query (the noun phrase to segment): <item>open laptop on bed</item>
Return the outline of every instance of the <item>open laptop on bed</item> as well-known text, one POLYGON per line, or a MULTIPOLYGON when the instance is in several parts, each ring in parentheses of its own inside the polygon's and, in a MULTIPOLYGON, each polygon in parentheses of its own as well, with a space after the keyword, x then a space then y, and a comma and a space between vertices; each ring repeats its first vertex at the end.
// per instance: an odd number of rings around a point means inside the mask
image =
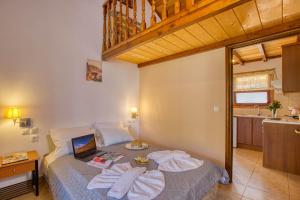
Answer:
POLYGON ((96 156, 100 156, 105 154, 106 152, 99 150, 97 150, 95 138, 94 134, 91 134, 87 135, 75 138, 72 138, 72 144, 74 156, 77 159, 82 161, 87 162, 91 160, 96 156))

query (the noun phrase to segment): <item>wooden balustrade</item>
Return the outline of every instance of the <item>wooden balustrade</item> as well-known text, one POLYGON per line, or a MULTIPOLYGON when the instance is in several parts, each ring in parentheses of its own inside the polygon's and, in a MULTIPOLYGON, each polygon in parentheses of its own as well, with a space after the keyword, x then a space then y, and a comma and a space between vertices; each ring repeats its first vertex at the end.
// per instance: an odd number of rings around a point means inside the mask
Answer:
POLYGON ((126 22, 125 36, 125 40, 127 40, 129 36, 129 0, 126 0, 126 20, 125 18, 126 22))
POLYGON ((134 15, 133 22, 133 27, 134 25, 133 29, 133 33, 136 34, 137 32, 137 5, 135 4, 137 4, 136 0, 133 0, 133 17, 134 15))
POLYGON ((108 25, 108 36, 106 42, 107 42, 106 46, 108 50, 111 46, 110 35, 111 37, 111 26, 110 11, 110 0, 108 0, 107 7, 106 5, 107 11, 108 23, 107 27, 108 25))
POLYGON ((112 31, 111 46, 114 46, 116 43, 116 38, 117 40, 116 33, 117 35, 116 30, 116 0, 112 0, 112 31))
POLYGON ((151 7, 152 5, 151 19, 151 26, 155 25, 156 23, 156 18, 155 13, 156 15, 156 9, 155 0, 152 0, 151 7))
MULTIPOLYGON (((169 13, 168 0, 162 0, 162 9, 160 14, 158 15, 156 5, 156 0, 108 0, 103 6, 103 51, 106 51, 118 44, 123 42, 127 40, 134 35, 141 33, 147 29, 157 24, 157 16, 162 16, 161 17, 160 22, 165 20, 169 18, 169 13), (141 10, 141 21, 139 22, 137 21, 138 17, 138 12, 137 10, 138 6, 141 10), (146 21, 146 15, 150 16, 150 24, 147 28, 146 21), (149 2, 150 13, 146 13, 146 2, 149 2), (140 2, 139 6, 136 5, 140 2)), ((181 4, 180 0, 174 0, 174 10, 174 15, 178 14, 181 10, 181 4)), ((195 0, 185 0, 185 8, 188 9, 195 5, 195 0)), ((172 16, 172 10, 171 13, 172 16)))
POLYGON ((180 0, 174 0, 174 14, 175 14, 179 13, 180 9, 180 0))
POLYGON ((106 5, 107 4, 103 5, 103 16, 104 14, 103 23, 103 45, 102 50, 105 51, 106 51, 107 47, 106 44, 107 46, 106 34, 107 30, 106 29, 106 22, 107 10, 106 5))
POLYGON ((163 0, 163 4, 162 15, 162 20, 165 20, 167 17, 167 0, 163 0))
POLYGON ((119 29, 118 38, 118 43, 122 42, 123 36, 122 31, 123 33, 122 26, 122 8, 123 10, 122 6, 123 8, 122 0, 119 0, 119 21, 118 25, 119 29))
POLYGON ((186 9, 189 9, 190 8, 195 4, 195 0, 186 0, 186 9))

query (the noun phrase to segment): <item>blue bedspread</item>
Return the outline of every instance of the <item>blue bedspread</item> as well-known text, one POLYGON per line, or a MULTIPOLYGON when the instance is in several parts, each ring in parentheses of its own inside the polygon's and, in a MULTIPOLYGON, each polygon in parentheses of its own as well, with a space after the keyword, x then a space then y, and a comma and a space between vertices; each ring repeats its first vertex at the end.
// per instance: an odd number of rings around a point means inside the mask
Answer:
MULTIPOLYGON (((107 196, 108 189, 100 189, 88 190, 86 187, 89 181, 96 175, 101 172, 101 170, 87 165, 87 164, 78 160, 74 159, 72 155, 67 155, 59 158, 49 165, 48 174, 48 180, 54 199, 59 200, 116 200, 107 196)), ((228 175, 224 169, 219 167, 208 160, 204 160, 204 165, 197 169, 184 172, 163 172, 165 177, 166 184, 163 192, 154 200, 198 200, 204 197, 210 189, 214 187, 221 179, 228 179, 228 175)), ((104 150, 123 153, 124 157, 117 163, 130 162, 132 166, 137 166, 133 159, 136 155, 146 155, 151 152, 161 150, 163 150, 163 148, 150 145, 150 148, 142 151, 131 151, 124 148, 124 144, 119 144, 101 148, 104 150)), ((152 161, 151 160, 147 168, 149 170, 157 169, 157 164, 152 161)), ((121 200, 127 200, 126 196, 121 200)))

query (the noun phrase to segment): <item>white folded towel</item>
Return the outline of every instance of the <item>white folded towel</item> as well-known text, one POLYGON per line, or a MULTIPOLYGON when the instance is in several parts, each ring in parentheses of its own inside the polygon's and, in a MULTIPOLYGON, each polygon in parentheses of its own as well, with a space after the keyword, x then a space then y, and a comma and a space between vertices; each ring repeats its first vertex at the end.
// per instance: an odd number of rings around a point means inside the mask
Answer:
POLYGON ((183 151, 175 150, 173 151, 167 150, 163 151, 161 151, 153 152, 147 155, 148 158, 153 160, 159 165, 158 169, 162 171, 177 172, 187 171, 190 170, 195 169, 203 165, 203 161, 191 157, 190 155, 183 151))
POLYGON ((122 164, 117 164, 113 165, 110 169, 103 169, 101 174, 96 175, 89 183, 87 186, 87 189, 106 188, 111 188, 113 185, 121 176, 123 174, 130 169, 132 169, 130 163, 120 163, 122 164))
POLYGON ((136 167, 128 170, 128 171, 121 175, 121 176, 115 183, 109 191, 108 194, 108 196, 120 199, 129 191, 136 178, 142 174, 146 171, 146 168, 144 167, 136 167))
POLYGON ((161 193, 165 186, 165 182, 163 173, 158 170, 151 170, 153 171, 148 171, 137 178, 132 187, 128 193, 127 196, 129 200, 150 200, 155 198, 161 193))
POLYGON ((157 196, 164 190, 165 184, 164 176, 159 170, 147 171, 145 172, 146 168, 140 167, 132 168, 129 163, 114 164, 110 169, 103 169, 101 174, 94 177, 89 183, 87 187, 88 189, 105 188, 111 188, 108 193, 108 196, 120 199, 127 193, 128 200, 149 200, 153 199, 157 196))

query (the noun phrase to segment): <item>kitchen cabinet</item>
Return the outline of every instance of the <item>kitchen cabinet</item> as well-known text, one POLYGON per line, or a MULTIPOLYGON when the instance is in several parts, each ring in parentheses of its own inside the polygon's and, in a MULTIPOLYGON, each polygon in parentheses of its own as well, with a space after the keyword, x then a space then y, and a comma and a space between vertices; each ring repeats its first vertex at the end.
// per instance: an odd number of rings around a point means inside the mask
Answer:
POLYGON ((237 117, 237 147, 240 148, 244 148, 261 151, 263 142, 261 141, 263 140, 262 131, 263 131, 262 122, 264 118, 256 117, 237 117))
POLYGON ((299 82, 300 72, 300 43, 295 43, 297 44, 292 44, 283 46, 282 49, 282 86, 283 92, 300 92, 300 86, 299 82))
POLYGON ((252 126, 253 124, 252 133, 253 143, 251 143, 255 146, 257 146, 262 147, 263 143, 263 118, 252 118, 252 126))
POLYGON ((300 125, 287 124, 273 123, 264 123, 263 127, 264 131, 263 138, 263 166, 270 168, 284 171, 295 174, 300 175, 300 161, 299 157, 300 153, 300 125))

